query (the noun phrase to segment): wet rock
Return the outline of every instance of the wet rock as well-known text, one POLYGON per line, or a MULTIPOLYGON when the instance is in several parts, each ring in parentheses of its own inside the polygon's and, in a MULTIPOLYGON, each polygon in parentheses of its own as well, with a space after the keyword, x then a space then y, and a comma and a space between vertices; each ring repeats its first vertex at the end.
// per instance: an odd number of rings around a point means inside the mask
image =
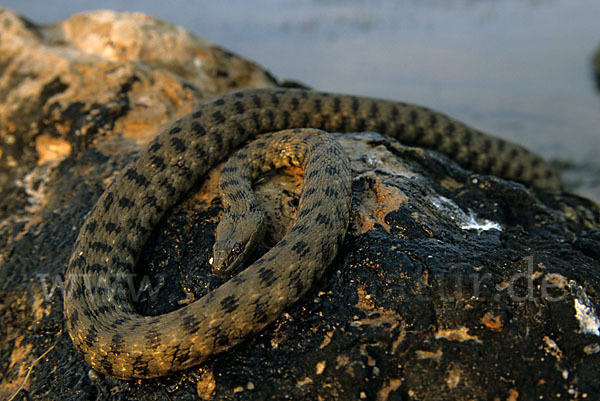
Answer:
MULTIPOLYGON (((323 278, 300 301, 258 335, 192 369, 154 380, 119 381, 92 372, 75 350, 64 328, 60 282, 77 232, 96 199, 137 150, 172 119, 208 99, 235 88, 275 85, 275 81, 259 67, 170 25, 139 14, 96 12, 79 15, 52 26, 38 26, 6 10, 0 11, 0 46, 0 120, 2 189, 0 233, 0 398, 7 398, 22 386, 18 399, 164 399, 278 399, 462 400, 467 399, 599 399, 600 327, 597 309, 600 302, 600 209, 591 201, 566 193, 533 192, 519 184, 469 172, 435 152, 405 146, 374 133, 356 133, 339 138, 351 158, 354 172, 352 222, 342 250, 323 278)), ((139 311, 151 315, 169 312, 204 295, 223 281, 211 274, 208 262, 220 211, 217 168, 159 223, 141 255, 135 284, 140 288, 139 311)), ((292 221, 302 180, 296 170, 270 174, 256 186, 261 200, 270 214, 272 244, 292 221)))

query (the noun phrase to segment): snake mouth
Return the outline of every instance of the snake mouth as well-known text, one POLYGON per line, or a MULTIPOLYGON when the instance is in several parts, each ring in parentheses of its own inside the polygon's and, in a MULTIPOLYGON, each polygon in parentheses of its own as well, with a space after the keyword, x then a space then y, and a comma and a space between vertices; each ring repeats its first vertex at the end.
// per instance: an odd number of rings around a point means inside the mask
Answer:
POLYGON ((208 261, 212 266, 211 270, 215 274, 221 276, 228 276, 230 272, 228 257, 227 253, 221 250, 214 250, 214 256, 208 261))
POLYGON ((227 251, 222 248, 215 249, 213 258, 211 258, 212 272, 220 276, 230 276, 237 272, 245 259, 248 249, 241 243, 237 242, 227 251))

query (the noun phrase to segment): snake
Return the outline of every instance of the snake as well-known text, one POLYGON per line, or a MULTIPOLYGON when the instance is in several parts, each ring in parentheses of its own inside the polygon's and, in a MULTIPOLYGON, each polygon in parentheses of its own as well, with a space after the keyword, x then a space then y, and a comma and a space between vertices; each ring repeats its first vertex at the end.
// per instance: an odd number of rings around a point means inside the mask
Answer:
POLYGON ((265 88, 234 92, 207 103, 175 121, 146 145, 107 187, 83 222, 67 265, 65 284, 69 290, 64 299, 64 313, 67 329, 74 346, 93 370, 121 379, 158 377, 197 365, 260 331, 305 294, 331 263, 339 250, 348 226, 351 194, 351 175, 347 158, 336 142, 321 131, 343 133, 373 131, 398 140, 404 144, 432 149, 445 154, 467 169, 516 181, 540 190, 562 190, 563 185, 558 173, 540 156, 514 143, 491 136, 432 109, 410 103, 301 89, 265 88), (156 316, 145 316, 136 311, 130 289, 125 280, 134 271, 140 252, 157 222, 212 168, 259 135, 285 130, 281 135, 267 136, 255 145, 232 156, 238 164, 224 166, 219 186, 224 203, 224 217, 217 228, 212 263, 215 273, 228 274, 237 271, 261 232, 260 215, 248 180, 258 172, 288 164, 304 167, 304 179, 295 222, 281 241, 248 267, 238 272, 222 285, 191 303, 173 311, 156 316))

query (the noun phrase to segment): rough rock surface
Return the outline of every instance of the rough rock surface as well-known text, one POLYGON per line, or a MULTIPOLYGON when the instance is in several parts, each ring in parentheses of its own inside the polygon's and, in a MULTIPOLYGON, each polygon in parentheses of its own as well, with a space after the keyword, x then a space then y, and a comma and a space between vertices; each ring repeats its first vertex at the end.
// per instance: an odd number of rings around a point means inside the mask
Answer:
MULTIPOLYGON (((3 400, 21 389, 15 399, 267 399, 488 400, 600 399, 600 325, 597 308, 600 303, 600 210, 594 203, 570 194, 535 193, 515 183, 466 171, 435 152, 406 147, 373 133, 359 133, 339 138, 351 157, 355 175, 352 222, 342 251, 320 283, 262 333, 192 369, 154 380, 121 381, 91 373, 64 330, 60 281, 78 229, 98 196, 136 151, 174 117, 219 94, 238 88, 276 85, 275 81, 259 67, 170 25, 142 15, 101 12, 82 14, 51 26, 38 26, 6 10, 0 10, 0 183, 3 196, 0 203, 0 396, 3 400)), ((144 251, 138 267, 139 309, 144 314, 161 314, 193 301, 223 281, 210 273, 208 262, 221 205, 215 187, 219 167, 161 221, 144 251)), ((270 174, 256 186, 267 210, 272 211, 273 242, 292 220, 301 181, 297 171, 270 174)))

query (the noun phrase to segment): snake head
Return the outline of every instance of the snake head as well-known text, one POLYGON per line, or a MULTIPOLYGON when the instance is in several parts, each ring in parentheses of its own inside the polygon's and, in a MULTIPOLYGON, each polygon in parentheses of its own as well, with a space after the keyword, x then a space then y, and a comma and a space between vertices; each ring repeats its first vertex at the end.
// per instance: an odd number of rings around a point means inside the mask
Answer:
POLYGON ((216 229, 215 242, 213 249, 212 268, 213 273, 223 276, 231 275, 237 272, 255 248, 263 240, 265 227, 264 220, 264 214, 260 211, 254 211, 236 214, 225 211, 216 229))

